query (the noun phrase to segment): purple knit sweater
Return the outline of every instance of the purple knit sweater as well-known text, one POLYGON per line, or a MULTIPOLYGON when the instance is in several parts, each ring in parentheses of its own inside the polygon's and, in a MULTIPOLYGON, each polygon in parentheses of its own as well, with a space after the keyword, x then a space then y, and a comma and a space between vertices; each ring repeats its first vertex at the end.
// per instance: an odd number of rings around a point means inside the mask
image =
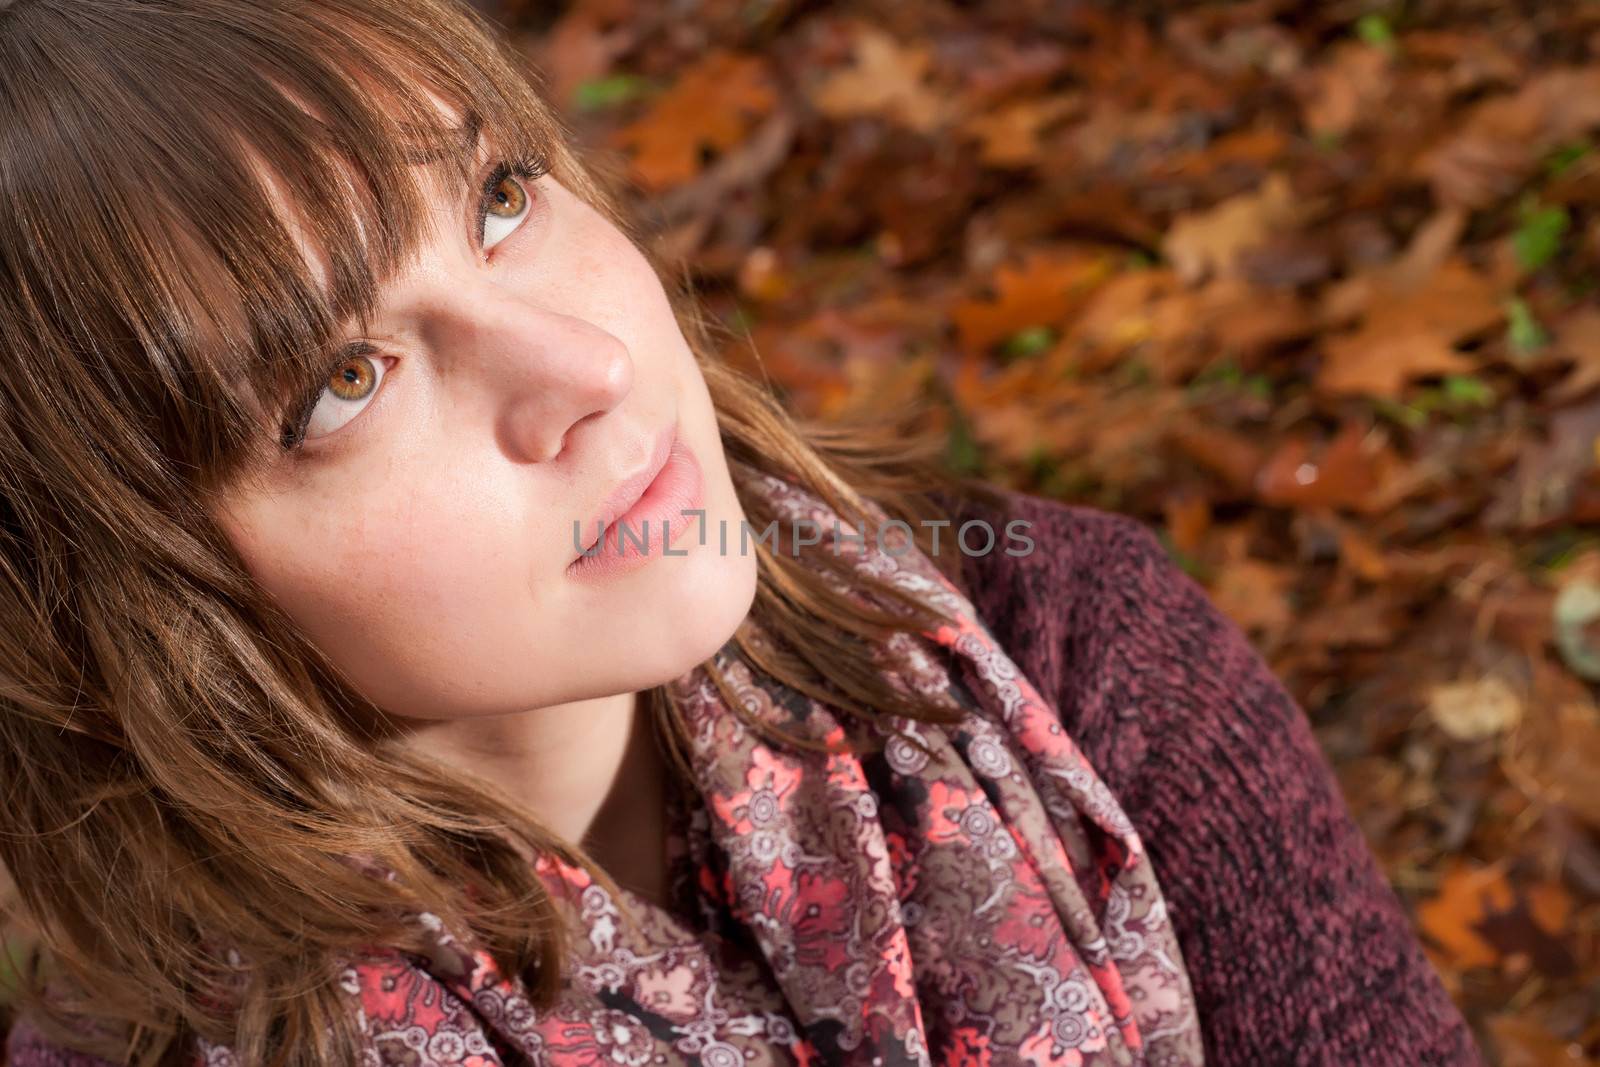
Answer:
POLYGON ((968 557, 965 568, 975 606, 1003 647, 1043 693, 1055 695, 1064 726, 1120 800, 1153 860, 1194 988, 1208 1063, 1217 1067, 1424 1067, 1477 1067, 1483 1063, 1471 1033, 1422 951, 1407 917, 1352 818, 1303 712, 1241 631, 1170 557, 1150 527, 1127 516, 1012 493, 1004 518, 1028 518, 1038 548, 1027 557, 968 557))
MULTIPOLYGON (((1217 1067, 1478 1067, 1483 1063, 1468 1028, 1421 951, 1410 923, 1353 821, 1302 711, 1241 632, 1172 560, 1149 527, 1124 515, 1012 493, 1003 514, 976 502, 963 507, 958 519, 985 518, 999 533, 1010 519, 1028 519, 1036 549, 1024 557, 993 551, 962 563, 976 609, 1011 657, 1045 694, 1054 694, 1064 725, 1122 803, 1155 864, 1196 995, 1208 1063, 1217 1067)), ((50 1047, 24 1021, 9 1037, 11 1067, 104 1067, 104 1062, 50 1047)))

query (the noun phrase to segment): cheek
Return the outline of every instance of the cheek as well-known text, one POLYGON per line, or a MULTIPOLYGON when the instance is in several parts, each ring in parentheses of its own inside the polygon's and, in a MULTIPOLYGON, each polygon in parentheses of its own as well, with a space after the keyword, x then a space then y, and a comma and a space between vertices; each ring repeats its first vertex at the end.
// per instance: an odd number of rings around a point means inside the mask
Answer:
MULTIPOLYGON (((485 637, 527 605, 530 593, 525 580, 532 548, 511 535, 517 521, 483 493, 423 491, 356 497, 298 508, 294 515, 257 516, 236 540, 248 568, 265 590, 358 686, 381 705, 398 708, 407 690, 423 678, 474 669, 473 657, 502 655, 485 637)), ((448 483, 423 477, 415 484, 438 487, 448 483)))
POLYGON ((664 362, 674 343, 681 345, 681 335, 661 279, 639 248, 597 212, 574 201, 575 206, 566 209, 574 216, 564 234, 561 254, 551 258, 550 263, 560 262, 560 279, 552 277, 545 283, 545 291, 562 302, 563 310, 589 321, 626 342, 638 370, 647 370, 652 362, 664 362), (551 286, 562 287, 558 298, 551 286))
POLYGON ((317 628, 381 624, 387 614, 411 612, 426 606, 433 590, 463 576, 453 572, 453 557, 430 546, 456 543, 459 523, 450 512, 441 509, 367 512, 348 503, 324 521, 307 522, 303 536, 263 567, 263 580, 271 592, 317 628))

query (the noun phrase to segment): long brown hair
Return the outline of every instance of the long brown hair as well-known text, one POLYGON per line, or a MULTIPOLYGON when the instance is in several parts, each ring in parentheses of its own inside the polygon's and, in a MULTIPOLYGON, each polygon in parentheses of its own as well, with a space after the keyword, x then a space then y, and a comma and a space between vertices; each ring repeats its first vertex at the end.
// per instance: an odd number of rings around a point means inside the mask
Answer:
MULTIPOLYGON (((869 503, 911 524, 921 547, 959 581, 949 550, 934 554, 921 520, 944 515, 927 489, 984 495, 982 487, 943 475, 930 420, 918 409, 868 428, 798 424, 767 389, 713 357, 715 337, 681 269, 656 258, 623 208, 619 182, 586 167, 537 80, 474 13, 443 0, 0 0, 0 483, 0 856, 36 942, 24 1009, 55 1039, 140 1065, 176 1060, 194 1034, 232 1045, 247 1064, 356 1063, 354 1015, 334 980, 343 954, 374 944, 421 952, 423 933, 409 917, 426 910, 476 937, 543 1007, 560 988, 564 923, 524 855, 551 852, 616 887, 590 858, 486 783, 387 742, 381 717, 252 582, 208 512, 209 495, 258 469, 264 414, 325 367, 341 323, 368 313, 384 280, 417 246, 426 215, 419 160, 468 160, 429 92, 493 136, 501 151, 531 156, 638 242, 664 279, 713 397, 735 483, 757 528, 771 520, 745 486, 761 471, 802 482, 847 516, 869 503), (321 286, 280 214, 285 202, 329 270, 321 286), (376 879, 347 860, 363 855, 396 875, 376 879)), ((931 623, 928 610, 887 584, 873 590, 901 611, 864 612, 795 559, 758 543, 760 580, 752 613, 777 644, 737 650, 753 667, 854 714, 950 720, 950 707, 905 696, 882 679, 867 647, 892 631, 931 623)), ((683 775, 681 724, 659 686, 649 703, 683 775)))

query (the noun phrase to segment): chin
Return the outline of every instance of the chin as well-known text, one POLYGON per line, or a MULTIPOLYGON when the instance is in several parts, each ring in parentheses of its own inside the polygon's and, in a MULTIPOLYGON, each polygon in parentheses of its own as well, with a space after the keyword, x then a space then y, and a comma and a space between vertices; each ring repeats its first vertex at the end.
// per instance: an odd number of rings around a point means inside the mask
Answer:
POLYGON ((704 553, 699 559, 661 560, 660 573, 671 588, 667 599, 651 601, 655 606, 645 616, 641 639, 661 649, 663 660, 657 677, 644 684, 658 684, 674 679, 710 658, 731 639, 749 614, 757 589, 758 561, 753 551, 742 556, 732 547, 728 556, 719 555, 714 539, 694 550, 704 553), (673 563, 691 565, 676 568, 673 563))

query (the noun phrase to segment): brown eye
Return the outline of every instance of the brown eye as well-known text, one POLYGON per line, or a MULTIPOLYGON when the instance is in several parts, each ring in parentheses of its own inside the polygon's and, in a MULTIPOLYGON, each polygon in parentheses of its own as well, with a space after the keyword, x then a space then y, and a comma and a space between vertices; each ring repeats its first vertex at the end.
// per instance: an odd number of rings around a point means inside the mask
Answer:
POLYGON ((376 353, 352 355, 338 363, 331 371, 305 419, 302 439, 307 440, 331 434, 360 414, 379 390, 385 374, 385 365, 376 353))
POLYGON ((360 400, 368 394, 377 379, 370 358, 363 356, 356 356, 341 364, 330 377, 327 387, 341 400, 360 400))
POLYGON ((519 179, 519 175, 506 174, 491 186, 487 186, 479 208, 479 234, 482 247, 486 252, 518 228, 530 214, 531 192, 519 179))
POLYGON ((520 215, 526 205, 527 193, 514 178, 506 177, 499 182, 491 192, 487 207, 488 213, 504 218, 514 218, 520 215))

